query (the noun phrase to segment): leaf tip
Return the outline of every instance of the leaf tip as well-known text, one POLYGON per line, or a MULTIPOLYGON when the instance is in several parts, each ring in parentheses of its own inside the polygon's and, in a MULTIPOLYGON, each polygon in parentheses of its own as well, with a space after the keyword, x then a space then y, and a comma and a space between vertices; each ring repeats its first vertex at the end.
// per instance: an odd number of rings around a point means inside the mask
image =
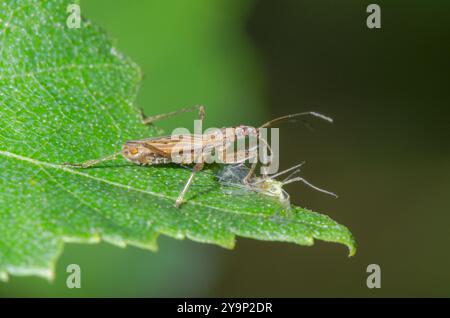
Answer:
POLYGON ((348 245, 349 252, 348 257, 352 257, 355 256, 357 249, 355 242, 354 244, 350 245, 348 245))
POLYGON ((348 258, 349 257, 354 257, 357 251, 357 245, 356 241, 353 236, 354 235, 350 234, 350 241, 347 243, 346 244, 349 250, 348 258))

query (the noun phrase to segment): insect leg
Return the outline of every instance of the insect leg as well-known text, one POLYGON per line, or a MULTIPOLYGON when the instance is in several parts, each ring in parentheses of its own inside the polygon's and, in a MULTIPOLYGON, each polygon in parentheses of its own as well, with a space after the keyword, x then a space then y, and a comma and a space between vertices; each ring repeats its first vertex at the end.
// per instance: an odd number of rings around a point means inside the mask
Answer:
MULTIPOLYGON (((251 166, 247 174, 243 180, 244 185, 245 184, 249 184, 254 173, 257 165, 257 161, 255 161, 251 166)), ((264 139, 260 137, 259 140, 261 141, 267 146, 271 153, 272 155, 272 151, 269 144, 264 139)))
POLYGON ((111 160, 115 160, 117 157, 117 156, 121 154, 121 152, 119 152, 108 156, 97 159, 89 160, 82 163, 64 163, 61 165, 73 168, 88 168, 102 162, 111 160))
MULTIPOLYGON (((311 111, 307 112, 306 112, 291 114, 279 117, 269 121, 260 126, 258 129, 264 128, 271 127, 275 124, 286 122, 291 120, 295 120, 298 117, 309 115, 316 117, 329 122, 332 123, 333 119, 331 118, 316 112, 311 111)), ((248 174, 247 175, 244 179, 244 183, 248 184, 250 182, 252 175, 253 175, 257 165, 256 161, 255 163, 252 164, 248 174)), ((261 137, 260 140, 264 140, 261 137)), ((267 144, 265 140, 263 141, 267 144)))
POLYGON ((205 149, 202 149, 202 153, 200 153, 200 155, 201 161, 197 161, 200 157, 196 157, 196 163, 190 176, 183 189, 180 193, 176 201, 175 206, 178 209, 183 202, 184 197, 193 181, 193 179, 196 173, 203 169, 204 163, 204 159, 203 157, 205 149))
MULTIPOLYGON (((257 165, 257 161, 253 162, 249 171, 243 180, 244 184, 249 184, 251 179, 253 175, 257 165)), ((273 153, 273 152, 269 144, 265 139, 260 136, 258 136, 258 140, 266 146, 272 155, 273 153)), ((258 147, 257 149, 259 149, 258 147)))
POLYGON ((148 117, 146 117, 142 110, 142 108, 140 112, 141 120, 143 124, 151 124, 156 121, 163 119, 169 118, 179 114, 193 111, 198 110, 200 119, 203 120, 205 111, 203 105, 195 105, 195 106, 187 108, 185 108, 175 111, 163 114, 156 115, 148 117))
MULTIPOLYGON (((190 176, 183 189, 179 195, 176 201, 175 206, 177 208, 179 208, 183 201, 184 197, 192 183, 194 177, 196 173, 202 169, 204 165, 204 161, 202 159, 201 162, 197 162, 195 165, 193 170, 190 176)), ((205 109, 203 105, 193 106, 198 109, 199 111, 199 118, 202 122, 203 121, 205 116, 205 109)), ((199 156, 203 156, 204 149, 202 152, 199 156)))
POLYGON ((244 177, 243 182, 245 184, 249 184, 256 168, 257 164, 257 162, 253 163, 252 164, 247 175, 244 177))
POLYGON ((184 197, 187 192, 189 188, 192 183, 194 177, 196 173, 202 169, 204 164, 203 162, 199 162, 201 163, 196 163, 192 172, 190 176, 183 189, 179 195, 176 201, 175 206, 177 208, 179 208, 183 201, 184 197))

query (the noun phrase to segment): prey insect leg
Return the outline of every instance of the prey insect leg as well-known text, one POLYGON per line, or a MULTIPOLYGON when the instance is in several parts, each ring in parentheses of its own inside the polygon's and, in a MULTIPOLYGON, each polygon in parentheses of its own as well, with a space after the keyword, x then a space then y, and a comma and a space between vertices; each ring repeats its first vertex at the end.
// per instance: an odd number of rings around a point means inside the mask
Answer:
POLYGON ((73 168, 88 168, 102 162, 113 160, 114 160, 118 157, 117 156, 121 154, 121 152, 119 152, 102 158, 90 160, 86 161, 82 163, 64 163, 61 165, 73 168))
POLYGON ((199 112, 199 117, 202 121, 203 120, 205 113, 205 109, 203 105, 195 105, 195 106, 187 108, 185 108, 175 111, 163 114, 156 115, 147 117, 144 114, 142 110, 141 110, 140 114, 142 123, 145 124, 151 124, 156 121, 163 119, 169 118, 179 114, 193 111, 198 110, 199 112))

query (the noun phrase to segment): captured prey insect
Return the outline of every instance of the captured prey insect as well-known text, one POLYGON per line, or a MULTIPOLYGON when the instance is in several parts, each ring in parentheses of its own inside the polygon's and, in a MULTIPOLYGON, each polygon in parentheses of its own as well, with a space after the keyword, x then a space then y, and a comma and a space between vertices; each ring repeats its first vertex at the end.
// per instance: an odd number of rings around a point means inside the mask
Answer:
POLYGON ((248 175, 249 169, 245 164, 237 164, 224 166, 218 173, 217 177, 219 182, 223 185, 238 189, 227 189, 226 191, 230 194, 236 194, 236 190, 253 191, 276 199, 280 202, 284 209, 290 209, 290 197, 288 192, 283 187, 288 184, 299 181, 312 188, 318 191, 332 196, 337 198, 337 195, 332 192, 322 189, 312 184, 301 176, 294 176, 301 171, 300 167, 306 162, 303 162, 292 167, 272 175, 253 176, 249 181, 244 182, 245 177, 248 175), (290 173, 286 178, 281 181, 277 180, 277 177, 290 173))
MULTIPOLYGON (((219 129, 219 134, 212 133, 171 135, 155 137, 139 140, 126 141, 123 145, 121 151, 105 157, 76 164, 72 163, 64 163, 63 165, 75 168, 88 168, 108 160, 115 160, 118 156, 122 156, 127 160, 135 164, 142 165, 153 165, 166 164, 174 162, 181 164, 188 164, 195 163, 191 173, 174 204, 178 208, 182 203, 196 173, 203 169, 204 164, 210 159, 212 150, 219 148, 226 148, 240 138, 248 137, 252 135, 257 137, 262 142, 267 143, 260 135, 261 129, 266 128, 278 123, 293 120, 298 117, 309 115, 317 117, 332 123, 332 119, 316 112, 303 112, 279 117, 265 123, 258 128, 245 125, 219 129), (188 156, 183 156, 180 161, 175 161, 173 155, 175 148, 183 150, 188 156)), ((173 112, 147 117, 141 111, 141 119, 144 124, 150 124, 158 120, 167 118, 182 113, 198 110, 201 123, 205 116, 205 109, 203 105, 197 105, 193 107, 181 109, 173 112)), ((244 183, 248 183, 252 178, 257 163, 255 161, 243 180, 244 183)), ((233 155, 241 155, 243 161, 253 158, 252 152, 246 150, 242 153, 233 153, 233 155)), ((236 160, 232 163, 236 164, 236 160)))

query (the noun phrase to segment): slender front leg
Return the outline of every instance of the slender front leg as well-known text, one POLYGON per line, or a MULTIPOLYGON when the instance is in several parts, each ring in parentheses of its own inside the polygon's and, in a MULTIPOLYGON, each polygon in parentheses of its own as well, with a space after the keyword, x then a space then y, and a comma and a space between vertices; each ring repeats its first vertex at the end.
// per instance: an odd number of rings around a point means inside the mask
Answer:
POLYGON ((257 162, 256 162, 252 163, 252 164, 248 173, 243 180, 244 185, 245 184, 249 184, 251 180, 257 165, 257 162))
POLYGON ((144 114, 142 110, 141 110, 140 114, 141 116, 141 120, 143 124, 151 124, 156 121, 163 119, 169 118, 179 114, 193 111, 198 110, 199 112, 199 117, 202 121, 205 115, 205 109, 203 105, 195 105, 195 106, 187 108, 185 108, 175 111, 163 114, 147 117, 144 114))
POLYGON ((116 160, 114 159, 118 158, 116 157, 122 153, 120 152, 113 154, 102 158, 90 160, 86 161, 82 163, 64 163, 61 165, 73 168, 88 168, 102 162, 112 160, 116 160))
MULTIPOLYGON (((250 183, 254 173, 257 166, 257 161, 253 163, 252 164, 248 173, 243 180, 244 185, 245 184, 249 184, 250 183)), ((258 150, 262 143, 267 147, 271 154, 272 157, 273 153, 272 150, 269 144, 265 139, 260 136, 258 138, 259 141, 258 146, 258 150)), ((259 155, 259 150, 258 153, 259 155)))
POLYGON ((184 197, 187 192, 189 188, 192 183, 195 174, 203 168, 204 164, 205 163, 202 162, 195 164, 194 168, 188 180, 183 189, 179 195, 176 201, 175 206, 178 209, 183 202, 184 197))
MULTIPOLYGON (((204 105, 196 105, 189 108, 180 109, 180 110, 164 114, 157 115, 149 117, 145 117, 145 116, 141 110, 141 119, 144 124, 150 124, 158 120, 168 118, 174 116, 178 114, 192 111, 198 109, 199 113, 199 119, 203 122, 205 115, 205 109, 204 105)), ((204 164, 203 160, 196 163, 192 172, 183 189, 180 193, 176 201, 175 206, 178 209, 182 203, 185 196, 189 188, 193 181, 195 174, 203 168, 204 164)), ((200 155, 201 159, 203 156, 203 152, 200 155)))

